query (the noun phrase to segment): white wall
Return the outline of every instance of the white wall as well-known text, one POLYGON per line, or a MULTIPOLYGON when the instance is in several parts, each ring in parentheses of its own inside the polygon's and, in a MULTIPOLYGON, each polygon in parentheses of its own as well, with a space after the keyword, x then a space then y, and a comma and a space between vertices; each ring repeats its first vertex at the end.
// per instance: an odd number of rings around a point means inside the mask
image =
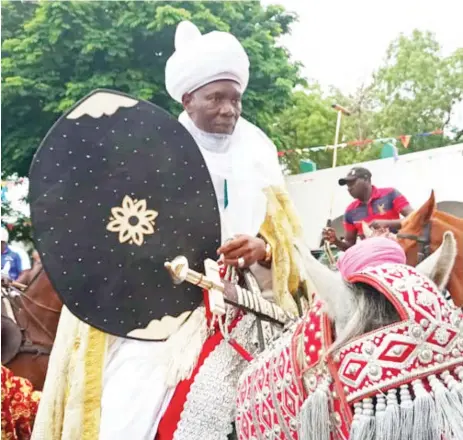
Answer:
MULTIPOLYGON (((415 209, 421 206, 428 198, 432 189, 434 189, 437 202, 446 201, 456 201, 463 202, 463 144, 457 145, 400 156, 397 162, 392 158, 373 161, 357 164, 368 168, 372 173, 372 183, 379 187, 395 187, 405 195, 415 209)), ((339 178, 345 176, 352 165, 286 177, 288 188, 298 211, 301 216, 305 233, 309 246, 318 248, 321 236, 321 231, 325 225, 328 218, 334 219, 341 216, 352 199, 348 193, 346 187, 340 187, 337 182, 339 178), (332 212, 329 211, 332 204, 332 212)))

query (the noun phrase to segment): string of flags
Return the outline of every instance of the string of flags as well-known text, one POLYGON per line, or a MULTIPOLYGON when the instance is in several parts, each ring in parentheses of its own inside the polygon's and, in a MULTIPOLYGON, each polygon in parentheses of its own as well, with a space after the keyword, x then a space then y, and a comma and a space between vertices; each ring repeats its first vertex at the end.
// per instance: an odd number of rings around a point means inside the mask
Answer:
MULTIPOLYGON (((412 135, 402 135, 395 137, 372 139, 356 140, 344 143, 338 144, 337 148, 356 147, 362 147, 376 142, 385 143, 392 142, 394 145, 397 140, 400 140, 404 148, 408 148, 412 137, 425 137, 435 135, 442 135, 444 130, 438 129, 433 131, 429 132, 420 133, 412 135)), ((279 151, 278 154, 279 157, 285 156, 287 154, 302 154, 309 151, 325 151, 336 147, 333 145, 328 145, 324 146, 321 146, 302 148, 290 150, 279 151)))

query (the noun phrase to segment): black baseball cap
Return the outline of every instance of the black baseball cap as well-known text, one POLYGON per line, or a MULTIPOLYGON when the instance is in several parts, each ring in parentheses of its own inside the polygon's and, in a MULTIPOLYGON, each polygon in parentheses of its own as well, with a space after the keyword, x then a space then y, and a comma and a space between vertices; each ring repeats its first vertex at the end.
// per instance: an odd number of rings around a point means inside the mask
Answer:
POLYGON ((372 176, 371 172, 367 169, 362 167, 353 167, 349 172, 346 177, 339 179, 338 183, 342 186, 346 185, 348 182, 356 180, 357 178, 370 179, 372 176))

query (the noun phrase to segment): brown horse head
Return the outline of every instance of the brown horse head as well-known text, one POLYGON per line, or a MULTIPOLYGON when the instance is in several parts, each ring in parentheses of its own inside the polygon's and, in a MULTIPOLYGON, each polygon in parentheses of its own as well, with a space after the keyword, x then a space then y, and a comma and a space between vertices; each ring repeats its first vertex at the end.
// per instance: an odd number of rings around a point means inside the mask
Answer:
MULTIPOLYGON (((432 191, 429 198, 419 209, 415 211, 402 221, 399 237, 399 242, 405 251, 407 258, 407 264, 415 266, 419 263, 419 251, 420 245, 426 245, 424 241, 429 239, 424 234, 426 226, 431 226, 431 220, 436 210, 436 205, 434 191, 432 191), (410 236, 410 238, 405 238, 405 236, 410 236)), ((431 252, 434 252, 439 246, 442 241, 444 231, 438 236, 439 231, 434 231, 430 230, 430 235, 434 232, 435 239, 433 243, 429 243, 431 252)))
POLYGON ((6 366, 13 371, 15 375, 29 379, 36 390, 41 390, 45 379, 51 349, 56 335, 62 304, 47 275, 40 265, 35 265, 31 271, 30 283, 25 291, 18 296, 15 318, 22 331, 24 342, 21 346, 19 352, 6 366))
POLYGON ((416 266, 422 258, 436 251, 442 243, 445 232, 451 231, 455 237, 458 251, 454 268, 449 280, 447 287, 452 296, 453 300, 457 306, 463 306, 463 219, 454 216, 437 210, 434 192, 433 190, 428 200, 417 210, 404 219, 398 235, 398 241, 405 251, 408 265, 416 266))

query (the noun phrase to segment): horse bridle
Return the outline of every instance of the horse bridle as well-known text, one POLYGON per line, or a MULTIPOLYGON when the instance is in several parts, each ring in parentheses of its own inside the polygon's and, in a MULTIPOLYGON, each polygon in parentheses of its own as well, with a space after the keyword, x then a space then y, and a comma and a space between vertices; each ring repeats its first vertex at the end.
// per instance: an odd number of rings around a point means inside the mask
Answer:
POLYGON ((424 225, 423 231, 423 235, 410 234, 406 233, 397 233, 397 238, 413 240, 419 244, 418 251, 418 263, 420 263, 430 255, 431 255, 431 248, 430 250, 431 242, 431 222, 429 222, 424 225))
MULTIPOLYGON (((38 355, 49 355, 51 351, 51 347, 53 345, 54 337, 29 308, 25 303, 24 300, 29 301, 37 307, 54 313, 60 313, 60 310, 54 309, 38 302, 32 299, 27 293, 27 291, 44 271, 43 266, 36 275, 32 279, 27 287, 24 291, 17 290, 19 294, 19 298, 23 299, 21 307, 25 312, 51 341, 51 346, 48 346, 41 343, 35 343, 27 338, 24 338, 18 353, 26 353, 38 355)), ((21 328, 22 333, 26 330, 21 328)))

